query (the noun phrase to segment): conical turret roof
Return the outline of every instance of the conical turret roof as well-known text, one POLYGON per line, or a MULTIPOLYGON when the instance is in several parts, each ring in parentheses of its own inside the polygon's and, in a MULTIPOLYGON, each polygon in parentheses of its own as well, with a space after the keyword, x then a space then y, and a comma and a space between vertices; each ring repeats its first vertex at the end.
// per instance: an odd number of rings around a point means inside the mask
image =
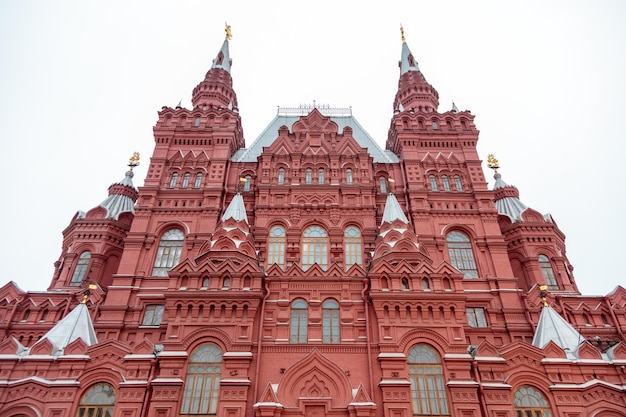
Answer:
POLYGON ((90 315, 86 303, 81 303, 76 307, 65 317, 61 320, 38 341, 33 346, 33 347, 40 343, 46 339, 54 346, 53 354, 61 353, 70 343, 79 338, 83 340, 89 347, 98 342, 90 315))
POLYGON ((583 336, 577 331, 550 306, 544 306, 542 310, 532 343, 535 347, 544 348, 551 340, 569 354, 575 354, 579 346, 584 340, 583 336))
POLYGON ((494 177, 496 181, 493 190, 496 191, 494 199, 498 213, 509 217, 512 222, 522 221, 521 214, 529 208, 519 199, 519 192, 516 187, 508 185, 507 183, 502 180, 500 173, 495 173, 494 177))
POLYGON ((249 224, 247 217, 245 206, 243 199, 240 193, 237 193, 229 205, 221 218, 222 222, 226 222, 228 220, 232 218, 236 221, 244 221, 249 224))
POLYGON ((408 220, 401 207, 397 199, 393 193, 389 193, 386 201, 381 224, 386 223, 392 223, 396 220, 399 220, 408 225, 408 220))
POLYGON ((134 175, 132 171, 127 171, 124 178, 120 182, 112 184, 109 188, 109 196, 99 205, 107 210, 106 218, 109 218, 117 220, 120 214, 127 212, 134 213, 134 204, 138 197, 138 191, 134 186, 132 180, 134 175))

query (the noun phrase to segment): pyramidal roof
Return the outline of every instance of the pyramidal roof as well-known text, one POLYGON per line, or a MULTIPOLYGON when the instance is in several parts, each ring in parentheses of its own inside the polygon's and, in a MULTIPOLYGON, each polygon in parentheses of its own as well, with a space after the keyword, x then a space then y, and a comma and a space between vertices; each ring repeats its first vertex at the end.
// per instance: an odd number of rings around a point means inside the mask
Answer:
POLYGON ((134 204, 136 200, 137 191, 132 181, 134 175, 132 171, 127 171, 124 178, 120 182, 112 184, 109 188, 109 196, 99 205, 107 210, 106 218, 109 218, 117 220, 120 214, 127 212, 134 213, 134 204))
POLYGON ((244 221, 249 224, 247 217, 245 206, 243 199, 240 193, 237 193, 227 208, 224 214, 221 219, 223 223, 224 222, 231 218, 237 221, 244 221))
POLYGON ((231 61, 229 53, 229 41, 228 43, 229 36, 227 36, 223 43, 221 48, 217 55, 212 64, 211 69, 216 68, 220 68, 230 72, 232 62, 231 61))
POLYGON ((98 343, 94 328, 89 313, 86 303, 81 303, 76 307, 65 317, 61 320, 38 341, 32 346, 34 346, 46 339, 50 341, 54 347, 53 354, 59 354, 71 343, 80 337, 88 346, 98 343))
POLYGON ((573 328, 571 324, 564 319, 550 306, 544 306, 542 310, 533 340, 532 345, 542 349, 551 341, 555 343, 569 354, 575 355, 579 346, 584 340, 583 336, 573 328))
POLYGON ((395 220, 399 220, 408 225, 408 220, 401 207, 397 199, 393 193, 389 193, 387 197, 382 219, 381 224, 386 222, 391 223, 395 220))
POLYGON ((519 192, 516 187, 509 185, 501 179, 501 174, 497 172, 494 176, 496 181, 493 190, 497 191, 495 197, 495 203, 498 213, 509 217, 513 222, 522 221, 521 215, 529 207, 519 200, 519 192))

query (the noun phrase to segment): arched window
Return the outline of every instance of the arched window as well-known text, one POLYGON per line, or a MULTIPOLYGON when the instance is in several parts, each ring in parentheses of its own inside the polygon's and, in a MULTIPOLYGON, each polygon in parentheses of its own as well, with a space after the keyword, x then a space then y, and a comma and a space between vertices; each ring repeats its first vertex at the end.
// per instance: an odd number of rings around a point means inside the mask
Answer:
POLYGON ((352 171, 351 169, 347 169, 346 172, 346 184, 352 184, 353 182, 353 178, 352 171))
POLYGON ((318 171, 318 184, 324 184, 325 180, 325 173, 324 169, 320 168, 318 171))
POLYGON ((71 286, 79 286, 83 281, 86 278, 91 259, 91 253, 88 251, 84 251, 80 256, 76 266, 72 277, 70 283, 71 286))
POLYGON ((323 321, 322 325, 323 329, 322 340, 323 343, 340 343, 339 312, 339 304, 335 300, 329 299, 324 302, 322 306, 322 316, 323 321))
POLYGON ((306 229, 303 234, 301 247, 302 255, 302 260, 301 265, 303 270, 307 270, 311 266, 316 263, 325 271, 328 267, 328 235, 325 229, 319 226, 311 226, 306 229))
POLYGON ((220 378, 222 370, 222 352, 215 344, 204 344, 195 349, 190 358, 180 415, 206 414, 216 415, 219 395, 220 378))
POLYGON ((424 277, 423 279, 422 277, 422 289, 429 291, 430 289, 430 284, 428 278, 424 277))
POLYGON ((345 228, 344 237, 344 242, 345 264, 347 270, 350 267, 354 264, 362 265, 361 235, 359 229, 353 226, 345 228))
POLYGON ((424 344, 418 344, 411 348, 408 355, 409 380, 411 384, 411 393, 413 408, 413 416, 419 416, 450 415, 447 402, 443 371, 440 357, 436 351, 428 345, 424 344))
POLYGON ((438 191, 437 183, 436 178, 434 175, 430 175, 429 178, 432 192, 433 191, 438 191))
POLYGON ((405 276, 401 281, 402 290, 404 291, 408 291, 409 289, 409 282, 407 278, 405 276))
POLYGON ((380 192, 382 193, 386 193, 387 191, 387 181, 385 177, 381 177, 379 178, 379 182, 380 192))
POLYGON ((285 170, 282 168, 281 167, 278 171, 278 185, 282 185, 284 184, 285 176, 285 170))
POLYGON ((173 188, 176 186, 178 175, 178 173, 173 173, 170 180, 169 187, 169 188, 173 188))
POLYGON ((514 393, 514 402, 516 417, 552 417, 552 415, 548 401, 545 398, 538 390, 530 386, 522 386, 514 393))
POLYGON ((115 403, 115 392, 112 386, 106 383, 98 383, 92 387, 85 393, 81 399, 77 414, 77 417, 96 416, 108 417, 112 416, 115 403))
POLYGON ((453 266, 463 273, 465 278, 478 278, 478 274, 474 259, 472 247, 469 237, 463 233, 456 231, 452 231, 447 235, 446 239, 448 246, 448 250, 451 262, 453 266))
POLYGON ((285 250, 286 236, 285 229, 281 226, 275 226, 270 229, 268 247, 268 251, 267 268, 274 264, 278 265, 284 269, 285 261, 285 250))
POLYGON ((454 178, 455 186, 457 191, 463 191, 462 183, 460 177, 457 175, 455 175, 454 178))
POLYGON ((550 262, 548 258, 544 255, 539 255, 538 260, 542 273, 545 283, 548 287, 548 289, 553 290, 559 290, 559 287, 555 278, 553 270, 550 262))
POLYGON ((182 231, 178 229, 171 229, 164 233, 160 241, 152 273, 153 276, 167 276, 167 272, 173 267, 179 263, 183 245, 184 235, 182 231))
POLYGON ((312 184, 312 171, 311 169, 307 169, 305 172, 305 183, 308 184, 312 184))
POLYGON ((251 177, 252 176, 249 175, 245 176, 245 181, 243 187, 243 191, 245 192, 249 192, 251 189, 251 177))
POLYGON ((307 333, 308 325, 308 305, 304 299, 297 299, 292 302, 291 309, 290 338, 290 343, 307 343, 308 339, 307 333))
POLYGON ((183 179, 182 183, 181 188, 187 188, 189 184, 190 176, 192 174, 188 173, 185 173, 183 177, 183 179))
POLYGON ((198 173, 196 176, 194 186, 194 188, 200 188, 203 176, 203 174, 202 173, 198 173))
POLYGON ((450 185, 449 180, 446 174, 442 176, 442 180, 444 191, 450 192, 450 185))

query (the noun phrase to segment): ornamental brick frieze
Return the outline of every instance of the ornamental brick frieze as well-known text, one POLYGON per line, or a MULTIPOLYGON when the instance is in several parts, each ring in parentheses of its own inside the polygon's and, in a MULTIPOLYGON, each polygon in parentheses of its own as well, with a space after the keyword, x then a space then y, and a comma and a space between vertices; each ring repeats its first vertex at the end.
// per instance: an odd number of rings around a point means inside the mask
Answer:
MULTIPOLYGON (((485 393, 485 397, 487 405, 488 404, 495 404, 510 405, 512 401, 511 400, 510 394, 506 393, 485 393)), ((505 388, 501 388, 497 390, 503 390, 507 388, 505 388)), ((486 389, 488 388, 484 388, 482 389, 486 389)))

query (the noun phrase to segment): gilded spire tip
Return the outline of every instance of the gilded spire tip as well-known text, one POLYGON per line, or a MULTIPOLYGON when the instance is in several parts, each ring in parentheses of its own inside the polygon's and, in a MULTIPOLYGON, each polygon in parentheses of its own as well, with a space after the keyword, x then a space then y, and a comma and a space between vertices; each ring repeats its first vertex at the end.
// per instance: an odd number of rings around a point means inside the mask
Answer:
POLYGON ((487 163, 489 168, 493 169, 496 174, 499 172, 497 170, 500 168, 498 160, 495 158, 494 154, 489 154, 488 157, 488 161, 487 163))
POLYGON ((225 30, 226 34, 225 36, 225 40, 228 41, 232 38, 231 26, 226 22, 225 23, 225 30))
POLYGON ((401 39, 403 44, 406 43, 405 35, 404 34, 404 30, 402 25, 402 23, 400 27, 401 35, 401 39))
POLYGON ((135 151, 131 157, 130 157, 128 165, 130 168, 131 173, 135 167, 140 165, 139 161, 140 157, 140 153, 135 151))
POLYGON ((540 296, 542 300, 544 308, 548 306, 547 297, 547 292, 548 286, 546 285, 542 285, 539 287, 540 291, 540 296))

